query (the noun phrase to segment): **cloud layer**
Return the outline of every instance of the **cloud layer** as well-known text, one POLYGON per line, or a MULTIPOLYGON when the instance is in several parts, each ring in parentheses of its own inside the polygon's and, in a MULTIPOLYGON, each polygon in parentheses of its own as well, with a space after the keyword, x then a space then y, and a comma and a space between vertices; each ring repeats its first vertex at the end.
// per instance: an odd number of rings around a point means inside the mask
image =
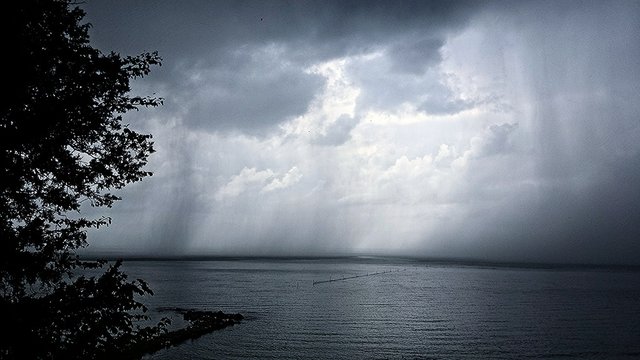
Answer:
POLYGON ((640 99, 640 43, 640 5, 636 2, 593 2, 477 3, 392 2, 196 2, 177 5, 171 2, 87 3, 95 45, 128 53, 158 48, 166 62, 154 75, 136 84, 136 92, 155 92, 166 99, 167 106, 130 115, 129 120, 138 128, 153 133, 158 150, 149 166, 156 175, 123 191, 124 199, 108 213, 115 221, 109 230, 92 233, 92 250, 160 254, 320 255, 366 253, 520 261, 635 263, 640 255, 640 99))

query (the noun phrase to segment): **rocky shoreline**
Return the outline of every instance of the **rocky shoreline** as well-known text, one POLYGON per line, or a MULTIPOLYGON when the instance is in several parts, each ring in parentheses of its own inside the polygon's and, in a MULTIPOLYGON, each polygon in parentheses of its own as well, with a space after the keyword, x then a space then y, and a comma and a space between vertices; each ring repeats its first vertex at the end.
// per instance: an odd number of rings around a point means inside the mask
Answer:
POLYGON ((133 359, 139 359, 144 356, 172 346, 177 345, 186 341, 196 339, 208 333, 235 325, 245 318, 240 314, 227 314, 220 311, 215 312, 211 311, 196 310, 177 308, 166 308, 162 311, 172 311, 182 315, 184 320, 188 322, 187 326, 182 328, 166 332, 133 348, 128 349, 120 358, 133 359))

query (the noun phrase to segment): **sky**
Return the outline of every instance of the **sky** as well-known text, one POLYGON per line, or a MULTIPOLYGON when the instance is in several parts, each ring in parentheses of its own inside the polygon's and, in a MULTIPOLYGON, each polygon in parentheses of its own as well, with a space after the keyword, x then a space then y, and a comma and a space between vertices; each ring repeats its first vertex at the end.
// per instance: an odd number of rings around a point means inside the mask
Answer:
POLYGON ((133 93, 163 97, 164 106, 126 114, 125 119, 133 128, 153 135, 156 150, 147 167, 154 175, 119 192, 123 199, 110 209, 83 209, 87 214, 112 216, 112 227, 90 232, 90 251, 126 254, 171 255, 390 255, 503 261, 640 264, 640 1, 439 2, 435 1, 127 1, 115 2, 88 0, 84 5, 94 47, 127 55, 157 50, 164 62, 146 78, 133 82, 133 93))

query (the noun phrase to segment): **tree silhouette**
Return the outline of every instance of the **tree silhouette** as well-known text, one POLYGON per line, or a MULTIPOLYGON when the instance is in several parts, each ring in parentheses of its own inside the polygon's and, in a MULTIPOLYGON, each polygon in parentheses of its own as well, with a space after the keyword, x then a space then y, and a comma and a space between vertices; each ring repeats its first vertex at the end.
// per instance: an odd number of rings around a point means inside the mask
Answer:
POLYGON ((105 54, 89 45, 88 25, 82 23, 85 12, 68 0, 28 0, 4 2, 1 16, 6 40, 4 52, 5 70, 13 75, 3 77, 5 91, 0 102, 0 309, 5 333, 0 339, 0 358, 64 359, 109 357, 144 341, 161 331, 162 325, 142 327, 137 320, 144 319, 146 308, 136 300, 136 296, 152 293, 143 280, 128 281, 118 262, 105 269, 104 261, 84 261, 75 252, 87 244, 87 229, 109 225, 110 218, 87 218, 80 215, 81 206, 109 207, 119 198, 110 192, 151 174, 142 169, 153 149, 150 135, 137 133, 123 123, 122 115, 128 111, 161 104, 158 98, 130 96, 130 80, 148 75, 151 66, 161 64, 156 52, 126 58, 116 53, 105 54), (88 277, 88 268, 98 275, 88 277))

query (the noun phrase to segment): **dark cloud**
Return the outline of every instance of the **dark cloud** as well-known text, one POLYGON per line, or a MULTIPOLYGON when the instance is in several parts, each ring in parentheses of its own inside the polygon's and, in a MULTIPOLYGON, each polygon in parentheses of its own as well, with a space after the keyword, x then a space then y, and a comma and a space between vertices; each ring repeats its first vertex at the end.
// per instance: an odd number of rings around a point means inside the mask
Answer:
MULTIPOLYGON (((350 76, 355 85, 361 90, 358 101, 358 112, 364 112, 372 109, 377 110, 386 110, 395 109, 404 104, 416 104, 419 111, 434 115, 451 115, 472 108, 482 102, 478 100, 461 98, 446 82, 446 75, 441 73, 435 65, 440 64, 429 59, 412 66, 406 65, 400 69, 394 58, 399 55, 394 55, 390 57, 382 56, 362 59, 354 62, 348 66, 350 76), (416 66, 420 67, 420 74, 412 73, 416 66)), ((441 42, 434 42, 431 51, 438 53, 441 42)))
MULTIPOLYGON (((345 55, 336 52, 360 50, 408 31, 418 30, 422 32, 438 33, 461 24, 480 6, 477 2, 423 1, 325 1, 321 2, 313 1, 185 1, 178 3, 171 1, 138 1, 109 3, 97 1, 89 1, 82 6, 90 13, 88 19, 94 24, 93 39, 98 45, 126 52, 136 52, 142 49, 155 49, 172 57, 191 60, 202 55, 214 55, 222 48, 278 42, 290 43, 309 49, 314 48, 325 49, 328 57, 345 55)), ((318 53, 312 52, 315 58, 318 53)))
POLYGON ((314 143, 321 145, 334 146, 338 146, 343 144, 351 138, 351 131, 358 124, 359 120, 348 115, 344 114, 329 125, 324 134, 318 137, 313 139, 314 143))
POLYGON ((414 75, 420 75, 424 73, 429 66, 436 65, 440 62, 442 58, 439 50, 444 44, 444 38, 419 38, 415 40, 392 45, 388 50, 388 54, 392 60, 392 68, 397 71, 410 73, 414 75))
POLYGON ((94 24, 92 39, 98 47, 128 53, 157 50, 164 59, 164 67, 148 79, 150 88, 162 88, 167 107, 190 126, 211 131, 240 131, 256 135, 268 133, 275 125, 303 113, 322 86, 320 77, 303 71, 310 65, 333 58, 368 52, 392 41, 395 67, 403 72, 418 73, 439 60, 438 50, 448 29, 460 26, 471 13, 472 5, 463 3, 410 1, 397 2, 377 1, 332 1, 326 2, 304 1, 287 2, 239 1, 190 1, 186 2, 160 1, 106 2, 91 1, 83 5, 89 13, 88 20, 94 24), (430 37, 406 40, 404 34, 428 31, 430 37))
POLYGON ((512 132, 516 130, 519 124, 504 123, 506 124, 492 124, 487 130, 481 147, 478 151, 477 156, 489 156, 509 152, 512 148, 512 141, 511 136, 512 132))
POLYGON ((465 99, 462 99, 453 95, 451 91, 445 87, 439 90, 425 95, 426 99, 422 101, 418 108, 420 110, 428 114, 437 115, 441 115, 456 114, 462 111, 472 108, 477 102, 465 99))
POLYGON ((178 93, 174 96, 169 97, 169 105, 175 109, 185 109, 181 115, 185 125, 202 130, 225 131, 237 129, 250 134, 260 134, 272 129, 273 125, 303 114, 314 97, 323 87, 325 81, 318 75, 307 73, 299 65, 287 61, 281 52, 276 49, 265 48, 238 51, 228 56, 228 63, 212 68, 192 68, 183 70, 184 78, 174 80, 181 82, 169 87, 178 93))

